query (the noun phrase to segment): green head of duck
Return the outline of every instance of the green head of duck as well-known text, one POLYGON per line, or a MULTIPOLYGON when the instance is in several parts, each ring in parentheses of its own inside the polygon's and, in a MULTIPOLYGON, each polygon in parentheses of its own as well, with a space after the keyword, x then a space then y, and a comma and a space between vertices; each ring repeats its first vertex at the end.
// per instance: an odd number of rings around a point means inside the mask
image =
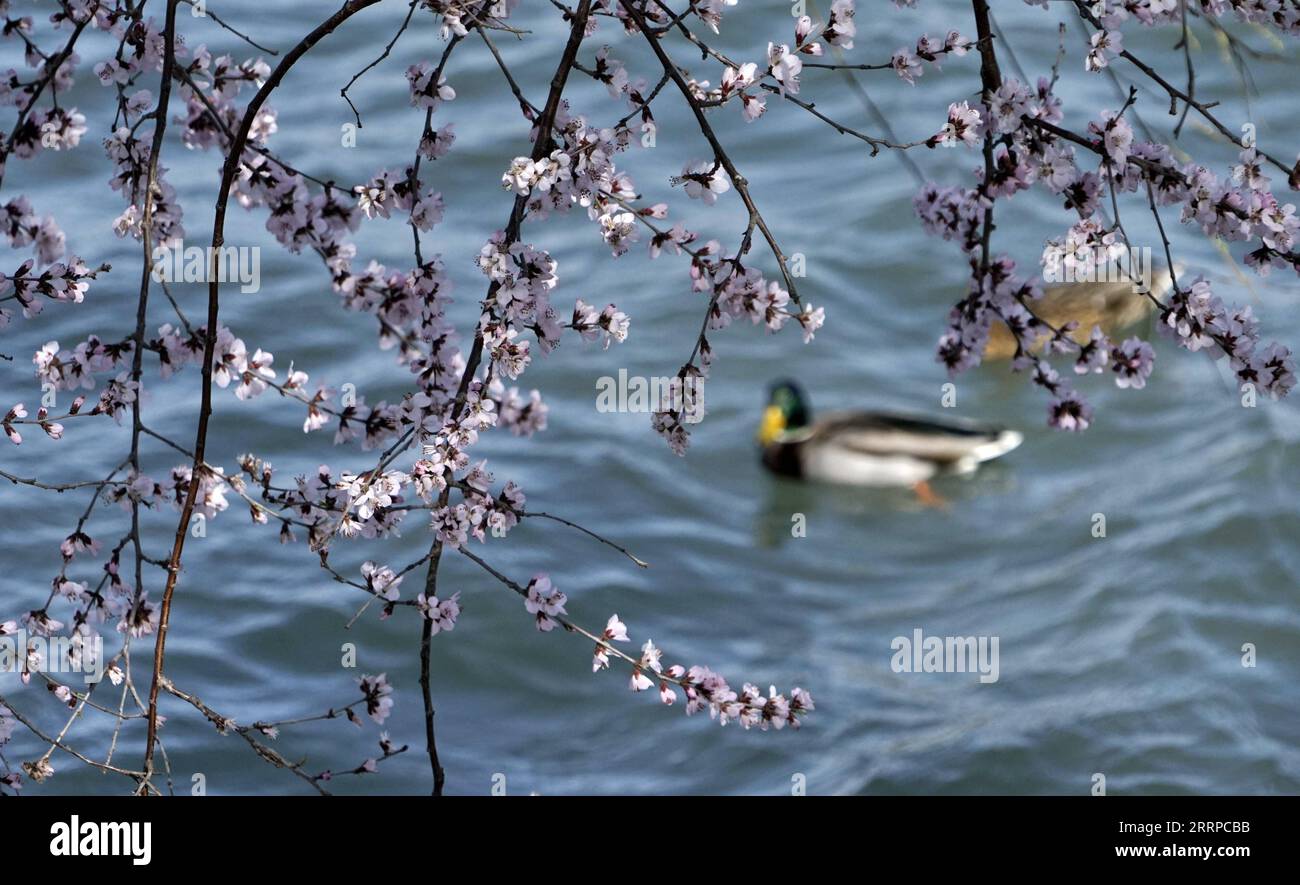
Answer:
POLYGON ((758 443, 766 448, 788 431, 802 429, 811 422, 811 414, 807 399, 799 385, 791 380, 780 380, 772 384, 769 389, 768 404, 765 408, 757 435, 758 443))

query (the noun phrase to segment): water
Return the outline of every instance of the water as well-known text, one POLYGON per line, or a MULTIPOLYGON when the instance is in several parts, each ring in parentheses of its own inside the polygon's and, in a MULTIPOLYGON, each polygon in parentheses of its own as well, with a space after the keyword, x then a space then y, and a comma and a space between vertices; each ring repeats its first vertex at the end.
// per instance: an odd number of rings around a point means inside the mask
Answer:
MULTIPOLYGON (((520 601, 461 557, 446 557, 440 587, 461 590, 464 613, 456 630, 433 641, 433 676, 439 743, 451 793, 486 793, 499 773, 512 793, 786 793, 799 773, 812 793, 1085 793, 1101 771, 1111 793, 1294 792, 1300 789, 1296 511, 1292 500, 1300 425, 1293 401, 1244 410, 1214 363, 1157 341, 1157 372, 1142 393, 1084 382, 1099 418, 1081 437, 1046 430, 1044 397, 997 364, 958 379, 958 413, 1023 429, 1025 445, 972 479, 939 483, 950 510, 920 509, 907 494, 819 488, 775 480, 762 472, 751 442, 766 383, 777 374, 802 378, 815 405, 937 411, 943 375, 932 348, 967 272, 954 247, 924 237, 909 208, 914 185, 899 162, 772 100, 767 118, 747 128, 734 108, 711 116, 786 250, 807 255, 806 298, 827 308, 828 324, 812 346, 740 325, 712 337, 719 356, 708 391, 710 412, 683 461, 650 432, 646 415, 603 415, 594 409, 595 378, 607 374, 671 375, 688 353, 705 303, 687 288, 685 262, 633 253, 611 262, 590 225, 578 216, 524 232, 560 260, 558 302, 614 300, 634 318, 629 342, 605 352, 570 341, 524 376, 550 403, 550 429, 530 443, 488 434, 478 449, 500 481, 516 478, 534 506, 596 528, 653 564, 645 571, 565 526, 534 520, 482 554, 516 578, 547 570, 570 597, 570 614, 592 628, 617 611, 638 640, 651 636, 672 661, 708 664, 734 680, 811 689, 819 708, 800 733, 726 730, 626 690, 626 673, 591 674, 587 641, 534 631, 520 601), (981 686, 973 675, 894 674, 889 642, 919 627, 928 635, 1000 636, 1000 681, 981 686), (792 513, 807 515, 807 538, 791 538, 792 513), (1240 647, 1257 646, 1259 667, 1242 668, 1240 647), (1091 537, 1092 514, 1106 514, 1108 537, 1091 537)), ((407 610, 382 623, 373 609, 347 628, 363 597, 331 582, 302 544, 284 548, 234 506, 189 546, 173 612, 166 670, 178 685, 241 722, 309 715, 352 700, 357 672, 389 674, 397 704, 384 728, 412 750, 365 777, 335 780, 337 792, 427 791, 418 685, 418 624, 407 610), (357 644, 359 670, 339 666, 344 642, 357 644)), ((352 92, 365 120, 356 149, 340 147, 340 126, 352 118, 336 91, 386 43, 407 9, 395 2, 365 12, 310 53, 272 103, 281 113, 274 148, 309 173, 350 183, 410 161, 420 121, 406 104, 405 66, 442 52, 433 25, 422 20, 352 92)), ((108 122, 95 114, 81 150, 10 164, 3 198, 27 192, 39 212, 55 211, 79 255, 116 266, 80 309, 54 308, 5 332, 0 403, 38 398, 27 356, 46 341, 126 335, 133 316, 139 250, 106 232, 120 208, 96 143, 108 122)), ((405 373, 374 348, 370 320, 342 311, 317 260, 277 249, 255 216, 233 211, 226 241, 264 245, 261 293, 224 295, 223 320, 247 341, 333 385, 352 382, 370 403, 401 397, 405 373)), ((471 258, 510 212, 496 179, 528 143, 492 59, 475 39, 456 51, 447 73, 459 96, 436 116, 456 123, 457 145, 431 174, 449 208, 425 248, 443 253, 457 284, 460 322, 469 324, 483 285, 471 258)), ((226 465, 248 450, 270 458, 284 477, 328 462, 336 472, 372 464, 373 457, 300 433, 301 413, 270 396, 245 404, 218 391, 208 457, 226 465)), ((86 499, 0 487, 4 618, 39 604, 58 565, 57 546, 86 499)), ((301 791, 302 782, 258 762, 238 737, 220 737, 191 709, 169 702, 163 737, 179 791, 200 771, 211 793, 301 791)), ((1255 123, 1261 143, 1284 157, 1300 135, 1284 63, 1250 62, 1259 93, 1245 106, 1241 84, 1200 27, 1197 94, 1223 100, 1228 124, 1255 123)), ((1271 337, 1300 343, 1294 277, 1242 278, 1200 234, 1171 223, 1178 255, 1231 299, 1254 305, 1271 337)), ((887 71, 862 76, 903 140, 924 138, 941 125, 947 103, 973 93, 978 61, 953 59, 909 89, 887 71)), ((102 477, 128 447, 129 429, 71 421, 67 438, 4 451, 5 470, 71 479, 102 477)), ((656 105, 660 147, 634 154, 627 165, 649 200, 671 196, 667 178, 708 150, 670 89, 656 105)), ((914 12, 860 11, 858 60, 877 61, 925 31, 974 30, 967 4, 932 0, 914 12)), ((275 746, 313 771, 350 769, 375 752, 376 729, 335 721, 285 729, 275 746)), ((562 40, 547 4, 529 4, 516 23, 535 34, 496 42, 530 97, 540 102, 562 40)), ((1032 192, 1000 210, 996 246, 1033 265, 1044 236, 1063 233, 1067 221, 1048 194, 1032 192)), ((169 143, 166 163, 183 198, 190 242, 207 240, 218 160, 169 143)), ((335 5, 224 3, 220 14, 283 50, 335 5)), ((733 56, 758 60, 769 38, 790 39, 786 4, 748 2, 726 22, 718 45, 733 56)), ((1002 27, 1031 77, 1046 71, 1056 51, 1054 13, 998 3, 1002 27)), ((191 441, 199 375, 190 369, 174 383, 153 385, 145 420, 177 439, 191 441)), ((1064 91, 1068 125, 1082 130, 1090 109, 1118 104, 1108 80, 1083 76, 1078 33, 1071 29, 1064 91)), ((352 576, 365 557, 400 565, 424 555, 430 539, 413 518, 398 541, 337 544, 331 562, 352 576)), ((807 71, 804 94, 832 117, 878 132, 834 73, 807 71)), ((711 210, 672 201, 675 217, 731 245, 743 218, 732 194, 711 210)), ((358 256, 406 268, 410 234, 396 222, 363 226, 358 256)), ((976 152, 920 151, 913 154, 929 176, 953 184, 978 163, 976 152)), ((1177 74, 1176 31, 1129 31, 1125 44, 1177 74)), ((0 691, 50 729, 64 721, 43 691, 5 678, 0 691)), ((122 789, 62 755, 49 792, 122 789)), ((604 23, 582 57, 608 40, 636 74, 653 77, 653 61, 604 23)), ((609 122, 624 113, 595 83, 574 77, 576 105, 609 122)), ((1183 143, 1221 172, 1233 154, 1192 119, 1183 143)), ((245 55, 225 33, 181 14, 189 40, 245 55)), ((165 556, 176 514, 145 515, 151 554, 165 556)), ((72 731, 74 747, 104 748, 110 729, 98 713, 72 731)), ((1167 101, 1142 86, 1140 113, 1162 133, 1171 128, 1167 101)), ((85 69, 67 103, 95 107, 102 89, 85 69)), ((1159 246, 1136 201, 1124 217, 1134 240, 1159 246)), ((137 722, 125 729, 120 762, 135 762, 144 740, 137 722)), ((116 539, 126 515, 102 509, 91 527, 116 539)), ((674 42, 676 56, 714 82, 720 72, 674 42)), ((162 474, 178 458, 150 446, 144 468, 162 474)), ((178 287, 185 311, 201 314, 203 291, 178 287)), ((7 751, 12 763, 36 755, 21 736, 7 751)))

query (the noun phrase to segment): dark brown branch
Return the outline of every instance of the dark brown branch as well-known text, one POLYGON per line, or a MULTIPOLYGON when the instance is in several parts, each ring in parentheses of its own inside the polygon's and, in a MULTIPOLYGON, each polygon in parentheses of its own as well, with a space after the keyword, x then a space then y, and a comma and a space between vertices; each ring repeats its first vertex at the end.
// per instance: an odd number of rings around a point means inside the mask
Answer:
MULTIPOLYGON (((168 0, 164 36, 166 45, 160 81, 158 103, 153 113, 154 125, 144 191, 141 219, 142 267, 135 328, 133 338, 134 343, 130 378, 137 384, 137 393, 132 404, 132 428, 130 460, 133 473, 138 473, 140 465, 139 453, 142 429, 140 384, 142 376, 147 310, 152 272, 152 230, 155 189, 157 182, 160 155, 165 134, 175 57, 177 0, 168 0)), ((140 501, 131 497, 131 528, 135 581, 134 602, 137 606, 145 593, 142 574, 144 560, 140 528, 140 501)), ((150 771, 151 758, 147 753, 145 771, 150 771)), ((150 725, 155 723, 151 716, 150 725)))
MULTIPOLYGON (((538 121, 532 159, 538 161, 550 153, 553 143, 552 130, 569 72, 573 67, 585 30, 592 0, 580 0, 577 10, 573 13, 569 37, 551 82, 547 102, 538 121)), ((430 660, 432 623, 425 617, 422 624, 420 660, 421 668, 420 682, 425 714, 426 746, 433 777, 433 795, 441 796, 445 780, 445 773, 438 759, 430 681, 430 660)), ((482 327, 480 323, 467 359, 449 421, 457 421, 464 407, 466 394, 481 362, 483 346, 482 327)), ((441 540, 435 540, 430 551, 425 583, 426 599, 437 595, 437 577, 443 546, 441 540)), ((506 231, 505 249, 518 240, 526 205, 526 196, 516 196, 506 231)), ((440 495, 439 506, 446 506, 451 488, 450 483, 440 495)), ((493 281, 484 300, 490 304, 499 284, 493 281)))
POLYGON ((179 573, 183 551, 203 471, 208 425, 211 412, 212 377, 219 310, 219 277, 216 266, 220 248, 224 243, 224 222, 230 194, 255 117, 267 98, 297 61, 322 39, 358 12, 379 2, 379 0, 349 0, 342 7, 306 36, 287 54, 249 103, 225 161, 215 212, 211 245, 213 260, 210 276, 207 319, 205 334, 200 407, 190 482, 187 489, 168 566, 168 575, 162 598, 154 655, 152 679, 149 696, 147 743, 144 768, 148 775, 152 774, 153 756, 157 733, 157 705, 172 598, 179 573))

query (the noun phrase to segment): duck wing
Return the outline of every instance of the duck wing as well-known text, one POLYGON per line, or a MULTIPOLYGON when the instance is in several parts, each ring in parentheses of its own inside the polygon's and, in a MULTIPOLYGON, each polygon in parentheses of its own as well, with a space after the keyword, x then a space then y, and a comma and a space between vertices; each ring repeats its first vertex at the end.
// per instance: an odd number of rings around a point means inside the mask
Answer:
POLYGON ((1023 441, 1021 433, 996 426, 958 420, 940 421, 923 417, 875 412, 831 413, 814 425, 805 443, 812 448, 831 447, 863 455, 880 457, 899 456, 928 461, 947 467, 968 468, 1011 451, 1023 441))

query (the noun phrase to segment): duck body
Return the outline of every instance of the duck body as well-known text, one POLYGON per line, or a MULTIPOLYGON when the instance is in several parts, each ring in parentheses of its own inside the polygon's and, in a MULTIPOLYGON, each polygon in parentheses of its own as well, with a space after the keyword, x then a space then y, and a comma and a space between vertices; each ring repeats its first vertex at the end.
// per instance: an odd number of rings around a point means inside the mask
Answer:
MULTIPOLYGON (((1125 280, 1114 282, 1081 282, 1056 284, 1045 289, 1042 298, 1028 305, 1034 314, 1053 326, 1060 327, 1071 321, 1078 323, 1070 337, 1079 344, 1087 344, 1095 325, 1109 336, 1116 336, 1146 319, 1154 308, 1151 299, 1136 291, 1132 282, 1125 280)), ((1002 322, 994 322, 983 356, 985 360, 1004 360, 1013 358, 1017 351, 1017 341, 1002 322)), ((1166 268, 1154 273, 1151 280, 1151 295, 1161 300, 1172 289, 1173 277, 1166 268)), ((1181 274, 1181 265, 1174 268, 1181 274)))
POLYGON ((924 417, 882 412, 835 412, 813 422, 801 391, 791 381, 773 385, 771 404, 766 411, 759 435, 764 467, 779 475, 819 482, 866 487, 912 487, 943 474, 965 474, 974 471, 980 463, 997 458, 1021 445, 1023 435, 1011 429, 960 420, 937 420, 924 417))

